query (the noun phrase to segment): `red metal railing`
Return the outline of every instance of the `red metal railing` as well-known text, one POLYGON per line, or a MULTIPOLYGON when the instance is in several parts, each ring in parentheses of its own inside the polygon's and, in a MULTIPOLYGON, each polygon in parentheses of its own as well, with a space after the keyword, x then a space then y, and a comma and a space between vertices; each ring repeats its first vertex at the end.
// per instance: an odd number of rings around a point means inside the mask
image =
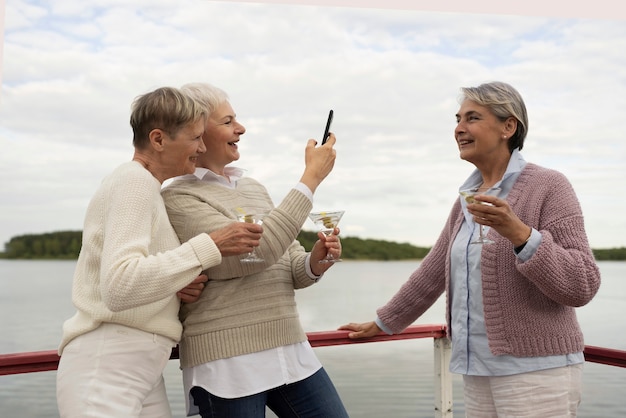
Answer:
POLYGON ((585 360, 591 362, 613 366, 626 368, 626 351, 594 346, 586 345, 584 350, 585 360))
MULTIPOLYGON (((381 334, 372 338, 353 340, 347 337, 349 331, 334 331, 312 332, 307 333, 310 342, 313 347, 317 347, 386 341, 425 338, 443 338, 446 334, 446 325, 412 325, 400 334, 392 335, 381 334)), ((17 353, 7 354, 0 354, 0 376, 5 375, 49 371, 57 369, 59 358, 56 350, 17 353)), ((585 346, 584 352, 586 361, 626 368, 626 351, 593 346, 585 346)), ((178 351, 176 347, 172 352, 171 359, 178 359, 178 351)))

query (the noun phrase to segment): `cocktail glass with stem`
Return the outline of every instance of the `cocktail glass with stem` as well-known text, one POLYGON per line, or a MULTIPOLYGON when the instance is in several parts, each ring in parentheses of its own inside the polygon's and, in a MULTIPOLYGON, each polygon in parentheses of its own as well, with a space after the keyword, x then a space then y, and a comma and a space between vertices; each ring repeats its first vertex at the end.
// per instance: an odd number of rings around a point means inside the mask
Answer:
MULTIPOLYGON (((483 195, 498 196, 502 188, 497 187, 493 187, 486 190, 480 190, 482 189, 477 187, 475 188, 466 189, 460 191, 460 194, 465 200, 468 204, 475 203, 483 204, 488 205, 492 204, 480 201, 474 199, 474 196, 479 195, 483 195)), ((494 241, 486 237, 487 229, 486 225, 479 224, 479 237, 475 240, 470 243, 473 244, 489 244, 494 243, 494 241)))
MULTIPOLYGON (((330 211, 310 212, 309 217, 313 222, 324 234, 328 236, 332 234, 337 226, 343 215, 345 211, 341 210, 334 211, 330 211)), ((327 253, 326 257, 318 262, 321 263, 330 263, 343 261, 340 259, 336 259, 329 253, 327 253)))
MULTIPOLYGON (((238 207, 233 210, 236 215, 239 222, 254 223, 259 225, 263 223, 263 218, 269 214, 270 210, 265 208, 253 207, 238 207)), ((247 254, 245 258, 240 259, 240 262, 245 263, 253 263, 262 262, 265 260, 258 256, 254 248, 253 251, 247 254)))

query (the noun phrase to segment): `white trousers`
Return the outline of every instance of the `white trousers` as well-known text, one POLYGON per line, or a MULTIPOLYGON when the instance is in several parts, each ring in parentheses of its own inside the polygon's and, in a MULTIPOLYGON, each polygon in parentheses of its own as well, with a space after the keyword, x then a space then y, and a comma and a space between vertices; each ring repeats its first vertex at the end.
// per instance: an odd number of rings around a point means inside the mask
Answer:
POLYGON ((507 376, 486 377, 482 376, 463 376, 466 418, 569 418, 576 417, 578 407, 581 400, 583 363, 575 365, 507 376))
POLYGON ((102 324, 99 328, 74 339, 64 348, 57 372, 57 403, 61 418, 131 418, 135 417, 150 418, 171 418, 171 411, 167 397, 162 373, 169 360, 174 341, 165 337, 116 324, 102 324))

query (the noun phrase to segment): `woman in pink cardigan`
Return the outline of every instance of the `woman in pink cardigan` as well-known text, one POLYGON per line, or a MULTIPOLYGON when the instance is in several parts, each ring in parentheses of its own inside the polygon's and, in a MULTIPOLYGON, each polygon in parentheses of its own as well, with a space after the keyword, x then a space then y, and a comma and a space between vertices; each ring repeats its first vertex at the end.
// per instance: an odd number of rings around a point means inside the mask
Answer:
POLYGON ((455 201, 443 230, 430 252, 392 299, 378 310, 376 321, 358 324, 350 323, 339 328, 352 331, 349 338, 370 337, 383 331, 389 334, 399 333, 418 318, 446 291, 448 332, 452 342, 450 370, 463 375, 466 417, 575 417, 580 402, 584 343, 574 308, 588 304, 600 287, 600 274, 587 239, 581 207, 570 183, 562 173, 526 162, 520 154, 528 129, 527 111, 521 95, 507 83, 494 82, 463 89, 454 134, 461 158, 477 167, 458 190, 477 188, 484 193, 469 201, 463 195, 455 201), (493 244, 473 244, 482 225, 493 244), (493 188, 499 188, 498 196, 489 196, 486 192, 493 188))

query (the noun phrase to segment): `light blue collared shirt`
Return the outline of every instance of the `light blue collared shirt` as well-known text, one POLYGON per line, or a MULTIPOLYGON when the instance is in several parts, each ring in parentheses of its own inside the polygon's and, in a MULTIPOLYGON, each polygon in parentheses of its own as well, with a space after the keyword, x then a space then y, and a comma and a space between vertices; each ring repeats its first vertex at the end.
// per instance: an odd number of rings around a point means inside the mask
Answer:
MULTIPOLYGON (((580 363, 584 361, 583 353, 537 357, 517 357, 509 355, 493 355, 489 349, 484 319, 483 308, 480 261, 482 246, 469 243, 478 236, 479 225, 474 222, 472 216, 467 212, 465 199, 461 199, 465 219, 452 245, 451 258, 451 281, 450 285, 452 350, 450 368, 451 372, 462 374, 484 376, 499 376, 516 374, 580 363)), ((527 162, 516 149, 512 154, 504 176, 494 187, 501 187, 500 198, 505 200, 527 162)), ((533 228, 529 240, 521 251, 515 255, 523 261, 530 259, 536 252, 541 242, 541 233, 533 228)), ((480 172, 476 169, 458 190, 479 186, 482 180, 480 172)))

